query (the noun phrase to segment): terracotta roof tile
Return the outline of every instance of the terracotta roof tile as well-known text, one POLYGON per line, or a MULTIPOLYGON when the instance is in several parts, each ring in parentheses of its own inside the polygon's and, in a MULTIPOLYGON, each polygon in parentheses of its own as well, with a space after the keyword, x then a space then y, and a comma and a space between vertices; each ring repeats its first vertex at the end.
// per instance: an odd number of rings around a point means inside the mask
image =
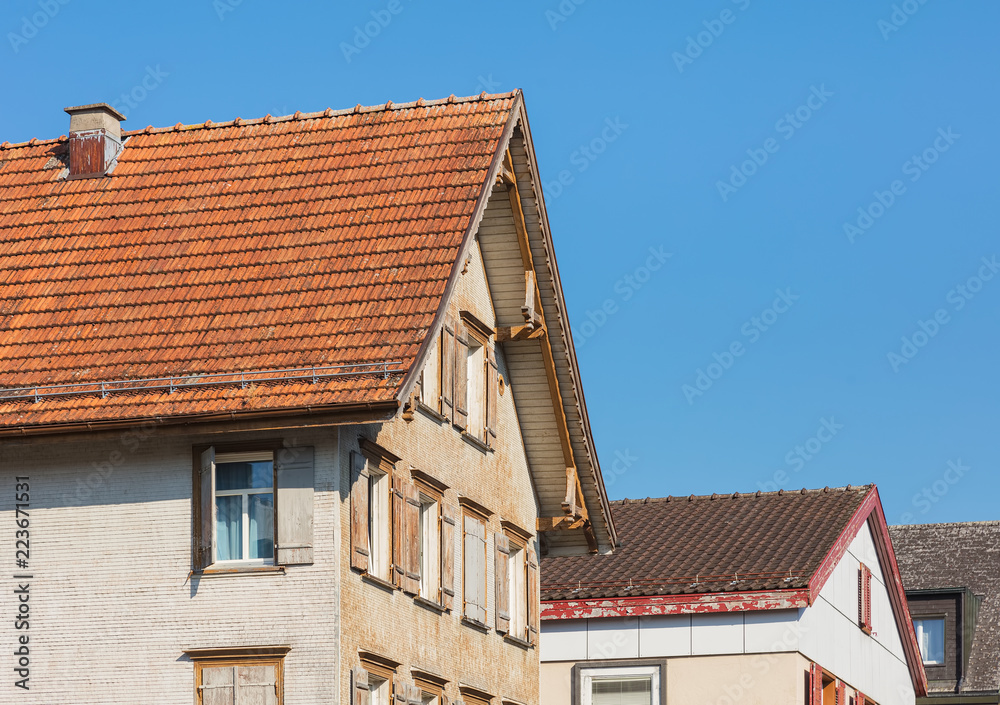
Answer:
POLYGON ((542 558, 542 600, 577 600, 598 598, 804 588, 873 486, 830 489, 662 498, 610 502, 621 545, 611 554, 584 556, 553 556, 542 558))
POLYGON ((393 400, 434 316, 517 94, 273 117, 131 131, 111 176, 66 181, 67 138, 4 146, 0 151, 0 327, 0 428, 216 412, 242 408, 276 408, 393 400), (388 361, 400 363, 389 379, 362 375, 315 384, 259 384, 250 389, 201 389, 164 395, 155 391, 42 400, 4 399, 3 389, 88 382, 388 361))

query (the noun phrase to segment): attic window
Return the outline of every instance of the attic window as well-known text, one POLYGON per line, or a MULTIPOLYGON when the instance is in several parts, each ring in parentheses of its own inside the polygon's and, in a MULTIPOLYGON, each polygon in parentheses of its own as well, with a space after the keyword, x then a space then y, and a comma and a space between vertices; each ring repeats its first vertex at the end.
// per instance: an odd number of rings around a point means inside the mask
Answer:
POLYGON ((944 663, 945 628, 945 621, 943 617, 935 617, 933 618, 921 618, 913 620, 914 627, 923 663, 927 665, 940 665, 944 663))

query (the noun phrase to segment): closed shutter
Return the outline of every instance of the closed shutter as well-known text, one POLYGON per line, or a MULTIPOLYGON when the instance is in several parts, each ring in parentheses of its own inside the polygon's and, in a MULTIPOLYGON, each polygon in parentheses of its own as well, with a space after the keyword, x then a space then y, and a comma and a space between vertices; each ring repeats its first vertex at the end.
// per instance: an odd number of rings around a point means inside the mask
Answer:
POLYGON ((838 680, 835 689, 835 701, 836 705, 848 705, 846 693, 846 684, 843 682, 838 680))
POLYGON ((195 528, 195 568, 201 571, 214 561, 213 540, 215 520, 215 448, 211 447, 201 453, 199 475, 197 481, 195 494, 197 498, 195 508, 198 518, 198 524, 195 528))
POLYGON ((464 586, 465 616, 472 620, 484 624, 486 623, 485 586, 485 531, 483 522, 467 515, 464 522, 465 534, 463 563, 464 561, 464 586))
POLYGON ((495 348, 491 342, 487 352, 487 391, 486 396, 487 418, 485 441, 490 448, 494 446, 497 435, 498 406, 499 402, 498 384, 499 380, 495 348))
POLYGON ((277 705, 276 665, 247 666, 237 666, 236 699, 236 705, 277 705))
POLYGON ((405 579, 403 583, 403 589, 412 594, 419 594, 420 582, 421 560, 420 541, 420 502, 419 491, 414 483, 410 481, 405 484, 404 535, 405 542, 404 551, 405 579))
POLYGON ((818 664, 810 663, 809 680, 809 705, 823 705, 822 682, 822 669, 818 664))
POLYGON ((393 705, 408 705, 408 686, 400 679, 394 679, 393 705))
POLYGON ((314 448, 305 446, 298 446, 283 449, 277 453, 276 474, 276 542, 277 546, 276 563, 282 565, 312 564, 314 560, 313 533, 314 511, 314 448))
POLYGON ((441 371, 440 400, 439 412, 451 422, 454 418, 454 406, 455 368, 454 351, 456 346, 454 328, 450 321, 446 321, 442 329, 440 345, 441 371))
POLYGON ((535 646, 538 642, 540 598, 539 589, 539 567, 534 547, 529 544, 526 549, 527 555, 527 579, 528 583, 527 610, 528 642, 535 646))
POLYGON ((352 670, 352 705, 370 705, 371 698, 367 670, 357 667, 352 670))
POLYGON ((370 538, 369 533, 369 478, 364 472, 366 463, 364 456, 357 452, 352 452, 350 456, 351 470, 351 567, 364 571, 369 571, 370 552, 369 547, 370 538))
POLYGON ((496 631, 507 634, 510 628, 510 611, 509 538, 498 531, 495 535, 496 617, 496 631))
POLYGON ((867 705, 866 697, 862 692, 857 692, 855 699, 855 705, 867 705))
POLYGON ((454 411, 454 425, 463 430, 467 429, 469 403, 468 402, 468 354, 469 350, 468 333, 464 324, 459 322, 456 327, 456 338, 454 352, 455 360, 454 411))
POLYGON ((861 563, 859 570, 858 605, 859 613, 859 624, 864 631, 870 632, 872 628, 871 615, 871 572, 867 565, 861 563))
POLYGON ((199 687, 201 692, 201 705, 235 705, 235 689, 236 669, 230 665, 226 667, 201 668, 201 683, 199 687))
POLYGON ((392 550, 393 560, 392 581, 395 586, 402 588, 405 583, 406 564, 405 507, 406 503, 404 479, 395 474, 392 478, 392 512, 393 516, 392 529, 392 550))
POLYGON ((408 705, 422 705, 422 691, 417 685, 410 685, 408 688, 408 705))
POLYGON ((441 511, 441 567, 440 571, 441 579, 441 585, 440 604, 447 609, 453 609, 455 590, 455 548, 457 517, 456 509, 449 505, 442 504, 441 511))

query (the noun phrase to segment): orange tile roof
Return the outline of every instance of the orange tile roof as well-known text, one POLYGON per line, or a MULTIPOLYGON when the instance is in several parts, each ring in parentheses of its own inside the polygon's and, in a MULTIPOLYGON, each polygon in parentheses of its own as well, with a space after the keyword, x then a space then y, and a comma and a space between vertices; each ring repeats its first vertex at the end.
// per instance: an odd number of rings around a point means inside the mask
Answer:
POLYGON ((0 148, 0 417, 0 429, 237 411, 393 401, 439 307, 502 134, 520 97, 513 93, 294 116, 129 132, 117 165, 110 177, 65 180, 66 138, 0 148), (321 376, 317 379, 194 386, 172 392, 152 378, 389 362, 393 373, 321 376), (70 390, 52 385, 137 379, 137 389, 100 394, 99 386, 70 390), (52 397, 8 390, 39 386, 52 397))

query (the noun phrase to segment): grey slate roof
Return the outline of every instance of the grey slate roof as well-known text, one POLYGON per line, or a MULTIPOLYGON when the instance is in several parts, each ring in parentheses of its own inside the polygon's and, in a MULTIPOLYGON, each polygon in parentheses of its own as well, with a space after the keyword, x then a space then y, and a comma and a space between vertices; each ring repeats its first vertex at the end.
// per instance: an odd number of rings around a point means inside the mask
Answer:
POLYGON ((982 599, 963 691, 997 691, 1000 687, 1000 521, 985 522, 951 523, 890 526, 890 532, 905 591, 967 587, 982 599))

